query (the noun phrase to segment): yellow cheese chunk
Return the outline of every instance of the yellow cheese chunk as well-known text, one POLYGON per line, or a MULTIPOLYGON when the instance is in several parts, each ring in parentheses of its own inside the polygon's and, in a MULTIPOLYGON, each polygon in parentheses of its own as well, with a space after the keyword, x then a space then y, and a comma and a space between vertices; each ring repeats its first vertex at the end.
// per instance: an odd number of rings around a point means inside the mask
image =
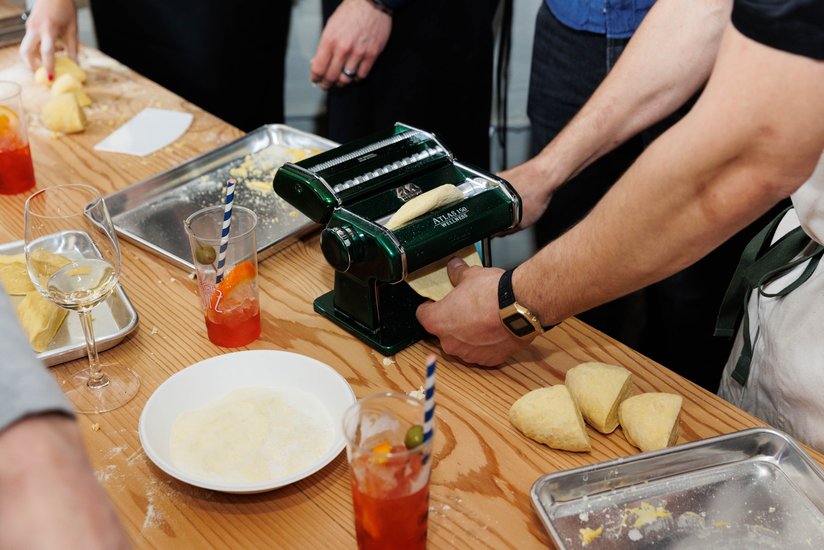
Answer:
POLYGON ((556 449, 583 452, 591 451, 591 447, 584 421, 567 388, 563 384, 537 389, 524 395, 513 404, 509 412, 509 421, 527 437, 556 449))
POLYGON ((80 132, 86 129, 86 119, 85 114, 74 93, 68 92, 51 97, 48 102, 44 105, 42 113, 43 121, 47 128, 55 132, 70 133, 80 132))
MULTIPOLYGON (((54 58, 55 64, 55 68, 54 73, 55 81, 65 74, 71 74, 77 80, 83 84, 87 78, 85 71, 79 67, 76 62, 69 57, 64 55, 59 55, 54 58)), ((35 72, 34 78, 36 82, 42 85, 50 85, 45 67, 41 65, 35 72)))
POLYGON ((607 434, 615 430, 618 424, 618 408, 620 404, 630 393, 632 388, 631 373, 625 368, 597 362, 589 362, 577 365, 567 372, 565 382, 573 398, 580 409, 585 421, 598 431, 607 434))
POLYGON ((619 408, 619 419, 624 435, 629 443, 644 451, 649 451, 662 449, 672 445, 677 441, 678 433, 678 421, 683 397, 673 394, 652 392, 632 396, 623 401, 619 408))
POLYGON ((72 93, 76 96, 78 103, 81 107, 85 107, 91 105, 91 100, 84 90, 81 82, 73 75, 67 72, 55 80, 51 88, 51 95, 54 96, 64 93, 72 93))
POLYGON ((17 314, 21 324, 28 337, 33 349, 38 353, 44 351, 52 340, 67 316, 68 310, 59 307, 49 301, 36 291, 32 291, 27 294, 17 307, 17 314))
POLYGON ((0 279, 7 293, 11 295, 23 295, 36 289, 35 288, 28 274, 24 253, 15 255, 0 255, 0 279))

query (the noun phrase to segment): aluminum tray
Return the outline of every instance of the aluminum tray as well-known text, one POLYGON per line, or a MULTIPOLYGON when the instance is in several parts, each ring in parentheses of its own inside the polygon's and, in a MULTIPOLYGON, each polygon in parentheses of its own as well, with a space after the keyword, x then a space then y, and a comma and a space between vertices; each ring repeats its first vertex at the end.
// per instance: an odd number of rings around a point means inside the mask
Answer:
POLYGON ((775 430, 756 428, 673 447, 667 449, 544 476, 535 481, 531 494, 533 505, 558 548, 614 549, 619 548, 699 548, 703 549, 820 548, 824 539, 824 475, 816 463, 785 434, 775 430), (580 536, 583 529, 601 529, 602 533, 585 545, 580 536))
MULTIPOLYGON (((110 297, 92 309, 93 325, 99 352, 109 349, 120 343, 123 339, 138 327, 138 315, 121 286, 118 284, 110 297)), ((87 355, 83 333, 78 314, 70 312, 46 350, 36 355, 48 366, 52 366, 82 357, 87 355)), ((0 244, 0 254, 14 255, 24 252, 24 241, 0 244)), ((9 296, 14 308, 23 300, 23 296, 9 296)))
POLYGON ((319 227, 274 193, 271 186, 275 170, 286 161, 296 160, 296 153, 313 150, 327 150, 337 145, 332 141, 283 125, 274 124, 261 127, 236 140, 163 173, 134 184, 125 189, 107 196, 106 200, 116 231, 125 238, 184 268, 193 269, 191 252, 182 222, 190 215, 203 207, 222 204, 224 200, 225 182, 229 177, 237 177, 235 203, 253 209, 258 215, 257 239, 259 260, 279 250, 314 228, 319 227))

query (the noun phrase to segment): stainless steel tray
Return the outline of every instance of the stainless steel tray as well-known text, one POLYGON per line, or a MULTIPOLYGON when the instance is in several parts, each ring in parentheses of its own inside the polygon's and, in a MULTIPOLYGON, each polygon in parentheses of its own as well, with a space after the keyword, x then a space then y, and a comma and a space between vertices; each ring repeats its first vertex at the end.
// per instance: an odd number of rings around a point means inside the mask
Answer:
POLYGON ((824 540, 824 475, 816 463, 787 435, 775 430, 756 428, 599 464, 543 476, 536 481, 531 492, 533 505, 557 546, 562 549, 671 548, 731 549, 752 548, 820 548, 824 540), (581 537, 582 530, 603 528, 600 535, 585 544, 581 537))
MULTIPOLYGON (((92 310, 94 329, 99 353, 120 343, 123 339, 138 327, 138 315, 121 286, 117 285, 111 296, 92 310)), ((87 355, 84 338, 78 314, 70 312, 46 350, 36 355, 48 366, 52 366, 82 357, 87 355)), ((0 254, 14 255, 24 252, 24 241, 17 241, 0 245, 0 254)), ((10 301, 15 309, 24 296, 10 296, 10 301)))
POLYGON ((295 155, 302 151, 328 150, 338 144, 329 140, 283 125, 274 124, 261 127, 236 140, 163 173, 105 197, 116 231, 125 238, 184 268, 193 269, 191 251, 182 223, 190 214, 204 207, 223 204, 226 179, 234 176, 238 181, 235 193, 235 203, 253 209, 258 216, 257 238, 259 259, 266 257, 318 226, 274 193, 271 186, 275 170, 286 161, 298 160, 295 155))
POLYGON ((25 34, 25 22, 28 16, 28 12, 23 14, 2 18, 0 18, 0 47, 2 47, 14 44, 19 44, 25 34))

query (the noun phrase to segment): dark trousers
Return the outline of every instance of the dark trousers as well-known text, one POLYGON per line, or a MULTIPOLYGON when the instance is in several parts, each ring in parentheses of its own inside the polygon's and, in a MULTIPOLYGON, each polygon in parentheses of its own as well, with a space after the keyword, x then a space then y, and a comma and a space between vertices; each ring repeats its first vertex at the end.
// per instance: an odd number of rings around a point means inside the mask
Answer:
MULTIPOLYGON (((733 237, 707 256, 686 269, 646 289, 581 314, 579 318, 711 391, 717 390, 722 370, 732 345, 732 340, 713 337, 713 332, 720 304, 744 246, 763 224, 775 215, 772 210, 760 220, 733 237)), ((601 35, 570 29, 555 19, 543 1, 537 17, 530 83, 528 112, 532 126, 532 153, 536 154, 561 131, 597 88, 624 48, 629 39, 609 39, 601 35)), ((585 216, 651 142, 684 115, 692 105, 691 101, 670 117, 632 139, 591 165, 554 194, 546 213, 536 225, 536 244, 540 246, 557 237, 585 216)), ((639 205, 639 208, 651 208, 655 205, 639 205)))
MULTIPOLYGON (((498 0, 416 0, 395 11, 391 36, 367 78, 345 87, 329 90, 327 103, 329 138, 341 142, 350 141, 389 127, 396 122, 402 122, 436 133, 459 160, 485 168, 489 166, 489 131, 492 89, 493 38, 492 20, 498 0)), ((324 22, 328 19, 341 0, 323 0, 324 22)))
POLYGON ((284 66, 292 0, 92 0, 91 5, 99 48, 107 54, 193 103, 245 131, 249 131, 263 124, 282 122, 284 118, 284 66))

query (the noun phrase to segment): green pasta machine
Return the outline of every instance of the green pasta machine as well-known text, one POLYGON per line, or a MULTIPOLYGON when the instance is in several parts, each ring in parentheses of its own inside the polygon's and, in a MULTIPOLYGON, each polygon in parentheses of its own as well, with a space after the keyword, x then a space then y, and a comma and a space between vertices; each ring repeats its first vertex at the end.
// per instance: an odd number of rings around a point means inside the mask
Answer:
POLYGON ((416 318, 415 311, 424 300, 404 280, 417 270, 475 243, 481 242, 483 264, 489 265, 489 236, 517 226, 521 216, 521 199, 509 183, 487 172, 459 163, 439 139, 431 133, 399 123, 392 128, 363 139, 351 142, 296 163, 286 163, 276 173, 273 184, 276 193, 316 223, 325 225, 320 236, 321 249, 326 259, 335 270, 334 289, 314 300, 314 309, 385 355, 391 355, 414 343, 426 334, 416 318), (421 194, 445 184, 452 184, 462 191, 463 198, 430 211, 393 231, 383 225, 406 202, 421 194))

